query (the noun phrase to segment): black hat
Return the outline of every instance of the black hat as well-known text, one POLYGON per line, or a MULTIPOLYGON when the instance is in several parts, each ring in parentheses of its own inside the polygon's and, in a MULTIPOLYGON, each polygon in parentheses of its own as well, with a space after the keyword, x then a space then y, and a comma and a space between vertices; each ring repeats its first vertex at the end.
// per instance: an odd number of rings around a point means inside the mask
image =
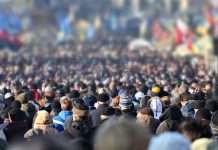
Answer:
POLYGON ((114 115, 115 113, 115 109, 111 107, 106 107, 102 109, 101 110, 101 115, 110 116, 114 115))
POLYGON ((110 100, 110 98, 108 94, 104 93, 100 94, 99 94, 97 98, 98 101, 101 102, 106 102, 110 100))
POLYGON ((206 102, 205 109, 206 107, 209 111, 214 112, 218 110, 218 103, 214 100, 210 100, 206 102))

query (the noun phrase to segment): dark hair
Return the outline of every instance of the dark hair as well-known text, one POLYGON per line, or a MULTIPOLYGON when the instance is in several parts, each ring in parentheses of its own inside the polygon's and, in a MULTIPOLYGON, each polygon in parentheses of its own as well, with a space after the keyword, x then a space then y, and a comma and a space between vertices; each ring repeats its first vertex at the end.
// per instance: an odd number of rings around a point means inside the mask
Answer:
POLYGON ((80 95, 79 91, 75 90, 71 90, 73 91, 70 91, 69 97, 70 99, 75 98, 79 98, 80 96, 80 95))
POLYGON ((192 142, 200 138, 211 138, 212 134, 209 124, 202 121, 196 120, 190 118, 186 120, 180 125, 179 129, 180 131, 180 132, 188 137, 192 142))
POLYGON ((25 114, 26 113, 21 110, 17 108, 14 108, 9 111, 9 115, 12 121, 23 121, 27 119, 25 114))
POLYGON ((22 104, 21 103, 20 101, 16 100, 11 103, 11 108, 16 108, 20 109, 22 104))
POLYGON ((72 107, 72 103, 70 99, 68 98, 66 98, 62 100, 61 103, 61 108, 62 110, 66 110, 71 111, 72 107))
POLYGON ((206 120, 210 121, 211 120, 211 116, 212 116, 209 110, 204 108, 199 109, 196 113, 195 116, 195 118, 198 120, 206 120))

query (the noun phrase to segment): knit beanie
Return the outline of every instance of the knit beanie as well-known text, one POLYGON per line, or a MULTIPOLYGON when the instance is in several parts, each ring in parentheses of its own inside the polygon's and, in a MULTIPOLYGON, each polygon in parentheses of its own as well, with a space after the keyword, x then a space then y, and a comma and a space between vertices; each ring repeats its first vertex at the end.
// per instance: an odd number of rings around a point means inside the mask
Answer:
POLYGON ((130 109, 131 108, 133 104, 132 105, 132 101, 130 97, 124 94, 120 96, 120 99, 119 106, 121 109, 122 110, 130 109))

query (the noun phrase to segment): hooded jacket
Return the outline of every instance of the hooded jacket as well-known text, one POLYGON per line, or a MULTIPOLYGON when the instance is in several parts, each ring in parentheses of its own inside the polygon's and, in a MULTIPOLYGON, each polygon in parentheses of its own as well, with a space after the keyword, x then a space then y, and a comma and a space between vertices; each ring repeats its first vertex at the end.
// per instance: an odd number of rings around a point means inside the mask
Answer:
POLYGON ((55 128, 56 129, 60 132, 64 130, 64 123, 67 117, 71 116, 72 114, 72 112, 70 111, 62 111, 57 115, 59 116, 55 116, 53 119, 53 123, 55 128))

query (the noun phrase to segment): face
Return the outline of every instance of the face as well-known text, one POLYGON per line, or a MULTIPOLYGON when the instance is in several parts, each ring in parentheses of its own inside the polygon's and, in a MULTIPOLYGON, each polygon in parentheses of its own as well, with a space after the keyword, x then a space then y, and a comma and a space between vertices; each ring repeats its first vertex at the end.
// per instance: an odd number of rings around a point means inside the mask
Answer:
POLYGON ((80 118, 78 115, 74 114, 73 115, 73 121, 77 121, 81 119, 80 118))
POLYGON ((206 84, 205 87, 206 92, 207 91, 211 90, 211 85, 210 84, 206 84))

